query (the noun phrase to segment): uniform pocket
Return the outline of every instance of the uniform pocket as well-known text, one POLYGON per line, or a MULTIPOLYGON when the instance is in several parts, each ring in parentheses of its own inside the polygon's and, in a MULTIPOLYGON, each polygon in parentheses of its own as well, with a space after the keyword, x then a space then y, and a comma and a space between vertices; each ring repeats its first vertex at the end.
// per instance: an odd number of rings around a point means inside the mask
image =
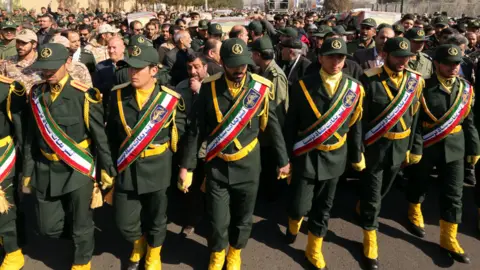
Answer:
POLYGON ((60 117, 56 119, 55 119, 57 124, 70 136, 75 135, 79 136, 83 135, 81 122, 82 123, 78 117, 60 117))

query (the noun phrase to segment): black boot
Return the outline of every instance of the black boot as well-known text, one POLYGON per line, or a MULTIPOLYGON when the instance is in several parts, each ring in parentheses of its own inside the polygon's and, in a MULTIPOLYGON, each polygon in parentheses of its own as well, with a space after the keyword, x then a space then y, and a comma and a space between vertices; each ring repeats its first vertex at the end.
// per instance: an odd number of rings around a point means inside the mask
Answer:
POLYGON ((424 228, 417 226, 411 222, 409 220, 409 231, 414 235, 420 238, 424 238, 426 233, 425 232, 424 228))
POLYGON ((444 248, 441 249, 448 253, 449 256, 454 260, 461 263, 470 264, 470 259, 466 253, 461 254, 448 250, 444 248))
POLYGON ((127 270, 138 270, 140 265, 140 261, 138 262, 133 262, 129 261, 127 268, 127 270))
POLYGON ((365 267, 366 270, 375 270, 379 269, 379 266, 378 259, 371 259, 363 255, 363 256, 365 267))
POLYGON ((297 239, 297 235, 293 235, 287 227, 285 238, 285 242, 290 245, 291 244, 295 243, 296 239, 297 239))

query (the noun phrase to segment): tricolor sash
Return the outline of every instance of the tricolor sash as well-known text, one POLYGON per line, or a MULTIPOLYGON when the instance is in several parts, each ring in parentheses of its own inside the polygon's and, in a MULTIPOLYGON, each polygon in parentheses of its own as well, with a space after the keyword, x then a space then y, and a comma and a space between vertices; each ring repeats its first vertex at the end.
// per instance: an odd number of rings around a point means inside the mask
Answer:
POLYGON ((338 96, 337 99, 324 115, 320 117, 317 121, 300 134, 303 138, 294 144, 293 155, 298 156, 308 152, 314 149, 325 142, 334 135, 345 122, 354 110, 361 93, 360 85, 348 78, 342 91, 338 96))
POLYGON ((0 158, 0 183, 4 181, 8 176, 12 170, 15 164, 16 158, 16 154, 15 145, 13 141, 13 140, 8 144, 7 148, 0 158))
POLYGON ((453 106, 447 111, 443 117, 439 119, 430 132, 423 136, 424 143, 424 147, 426 148, 440 141, 449 135, 455 127, 459 125, 462 120, 467 114, 471 105, 473 94, 473 88, 468 82, 464 81, 460 83, 462 88, 461 88, 458 94, 453 106))
POLYGON ((152 142, 160 132, 168 121, 173 113, 180 99, 164 91, 160 91, 156 96, 131 132, 123 142, 120 147, 119 156, 117 160, 117 168, 119 172, 123 171, 135 161, 140 155, 152 142))
MULTIPOLYGON (((372 123, 377 123, 366 133, 364 141, 367 146, 372 144, 382 137, 394 127, 408 110, 413 101, 420 81, 421 75, 406 71, 406 76, 396 96, 387 107, 372 123)), ((388 87, 385 83, 383 87, 388 87)))
POLYGON ((62 130, 56 123, 48 110, 47 103, 44 93, 44 86, 42 89, 38 89, 32 92, 30 96, 30 102, 35 120, 41 134, 46 143, 62 161, 75 170, 95 180, 95 161, 93 156, 86 150, 81 147, 62 130))
POLYGON ((229 145, 243 130, 247 124, 254 116, 258 110, 268 90, 269 86, 266 85, 257 81, 252 78, 247 88, 244 89, 237 97, 234 104, 230 109, 221 122, 217 126, 210 135, 211 140, 207 145, 205 161, 206 163, 215 157, 229 145))

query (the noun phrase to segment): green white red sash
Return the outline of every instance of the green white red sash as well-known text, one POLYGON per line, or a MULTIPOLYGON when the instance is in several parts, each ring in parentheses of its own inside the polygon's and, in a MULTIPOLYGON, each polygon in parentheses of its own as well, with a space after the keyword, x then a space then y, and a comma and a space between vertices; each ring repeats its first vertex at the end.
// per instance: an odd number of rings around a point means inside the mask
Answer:
POLYGON ((351 80, 347 79, 343 91, 339 94, 337 99, 324 115, 318 119, 315 123, 306 130, 307 134, 299 141, 294 144, 293 155, 298 156, 308 152, 314 149, 325 142, 334 135, 345 122, 354 110, 357 102, 360 96, 360 88, 359 84, 351 80))
POLYGON ((48 109, 46 99, 44 93, 44 86, 41 90, 32 91, 30 98, 30 102, 35 120, 42 136, 44 140, 47 144, 63 162, 77 171, 89 177, 94 180, 95 178, 95 161, 93 156, 86 150, 81 147, 62 130, 54 121, 48 109))
POLYGON ((119 172, 123 171, 135 161, 140 155, 151 143, 163 128, 174 111, 179 100, 178 98, 163 91, 160 91, 151 103, 139 121, 132 130, 131 135, 126 138, 120 147, 120 154, 117 160, 117 168, 119 172))
POLYGON ((16 158, 16 154, 15 145, 13 141, 13 139, 8 145, 7 149, 5 151, 0 158, 0 183, 4 181, 8 176, 12 170, 15 165, 16 158))
POLYGON ((456 126, 458 126, 469 110, 473 94, 473 87, 467 82, 465 81, 461 83, 461 88, 454 104, 441 119, 438 120, 438 122, 430 132, 423 136, 424 144, 425 148, 430 146, 440 141, 449 135, 456 126))
POLYGON ((413 101, 415 97, 417 87, 419 83, 421 76, 417 74, 407 71, 406 74, 406 78, 398 93, 387 108, 374 120, 374 123, 377 122, 372 129, 371 129, 366 133, 364 141, 367 146, 372 144, 382 137, 386 133, 390 131, 400 120, 403 115, 407 112, 413 101))
POLYGON ((248 90, 243 90, 238 96, 234 104, 223 119, 210 135, 210 138, 214 138, 207 145, 205 162, 207 162, 214 158, 230 144, 243 130, 249 121, 253 118, 261 104, 268 90, 268 86, 252 79, 249 84, 248 90))

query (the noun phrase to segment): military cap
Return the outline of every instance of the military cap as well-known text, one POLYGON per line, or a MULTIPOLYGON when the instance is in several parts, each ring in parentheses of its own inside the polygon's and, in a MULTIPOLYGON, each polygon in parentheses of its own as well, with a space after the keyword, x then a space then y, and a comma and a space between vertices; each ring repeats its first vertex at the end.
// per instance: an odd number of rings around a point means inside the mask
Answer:
POLYGON ((447 63, 445 64, 454 63, 458 63, 462 62, 462 56, 461 49, 457 45, 449 44, 444 44, 439 46, 438 46, 435 51, 434 60, 435 60, 441 63, 447 63))
POLYGON ((265 37, 261 37, 263 38, 259 38, 253 42, 251 46, 251 50, 254 51, 260 52, 264 50, 271 49, 273 50, 273 45, 270 39, 271 38, 265 37))
POLYGON ((262 24, 258 21, 252 21, 248 26, 248 30, 251 31, 255 31, 253 32, 259 33, 263 32, 263 28, 262 24))
POLYGON ((39 48, 38 58, 31 66, 31 68, 38 69, 46 69, 55 70, 59 69, 63 65, 64 65, 69 57, 69 52, 65 46, 61 44, 55 43, 47 43, 39 48))
POLYGON ((15 22, 11 21, 4 21, 1 26, 3 28, 1 29, 6 29, 11 28, 15 29, 17 28, 17 24, 15 22))
POLYGON ((159 58, 157 50, 155 49, 151 46, 133 46, 132 53, 130 54, 128 59, 126 60, 119 61, 121 65, 125 64, 131 67, 136 68, 144 68, 150 65, 157 65, 158 63, 158 58, 159 58))
POLYGON ((28 42, 33 41, 38 42, 38 40, 37 36, 34 31, 33 31, 30 29, 23 29, 17 34, 15 39, 18 40, 25 42, 28 42))
POLYGON ((401 33, 405 33, 405 29, 403 25, 399 24, 394 24, 393 27, 394 32, 399 33, 397 32, 401 33))
POLYGON ((333 30, 330 26, 324 25, 320 25, 317 30, 312 36, 317 37, 324 38, 326 34, 333 32, 333 30))
POLYGON ((476 20, 478 21, 472 21, 468 23, 468 28, 471 28, 476 29, 480 28, 480 21, 476 20))
POLYGON ((347 47, 345 41, 341 38, 327 38, 322 45, 322 46, 319 51, 319 54, 324 56, 329 55, 348 55, 347 47))
POLYGON ((361 23, 362 26, 369 26, 375 28, 377 27, 377 25, 376 21, 372 18, 366 18, 368 19, 364 19, 361 23))
POLYGON ((288 39, 281 42, 282 47, 297 49, 302 49, 302 42, 300 40, 294 39, 288 39))
POLYGON ((332 28, 333 32, 334 32, 339 35, 347 35, 347 33, 344 26, 342 25, 337 25, 332 28))
POLYGON ((238 38, 232 38, 225 41, 222 45, 220 51, 220 55, 223 62, 227 67, 237 67, 242 65, 253 64, 253 60, 251 58, 251 54, 248 50, 246 43, 242 40, 238 38))
POLYGON ((141 47, 148 46, 152 47, 153 45, 153 43, 143 35, 132 35, 128 41, 128 45, 129 47, 133 46, 137 46, 141 47))
POLYGON ((208 28, 208 33, 211 35, 222 35, 223 33, 222 27, 221 25, 217 23, 212 23, 214 24, 210 24, 208 28))
POLYGON ((393 56, 398 57, 404 57, 411 56, 415 55, 411 52, 411 47, 410 42, 408 39, 401 37, 396 37, 394 38, 388 39, 385 43, 383 50, 385 52, 393 56))
POLYGON ((435 26, 448 26, 448 18, 444 16, 439 16, 435 18, 433 24, 435 26))
POLYGON ((204 20, 200 20, 198 24, 198 28, 201 30, 208 30, 209 23, 208 20, 202 19, 204 20))
POLYGON ((298 31, 295 29, 291 27, 287 27, 282 29, 276 30, 282 35, 284 35, 293 38, 297 38, 298 36, 298 31))
POLYGON ((411 41, 418 41, 416 42, 425 41, 429 39, 425 36, 425 31, 421 28, 417 28, 416 27, 409 29, 405 34, 405 38, 406 38, 411 41))

